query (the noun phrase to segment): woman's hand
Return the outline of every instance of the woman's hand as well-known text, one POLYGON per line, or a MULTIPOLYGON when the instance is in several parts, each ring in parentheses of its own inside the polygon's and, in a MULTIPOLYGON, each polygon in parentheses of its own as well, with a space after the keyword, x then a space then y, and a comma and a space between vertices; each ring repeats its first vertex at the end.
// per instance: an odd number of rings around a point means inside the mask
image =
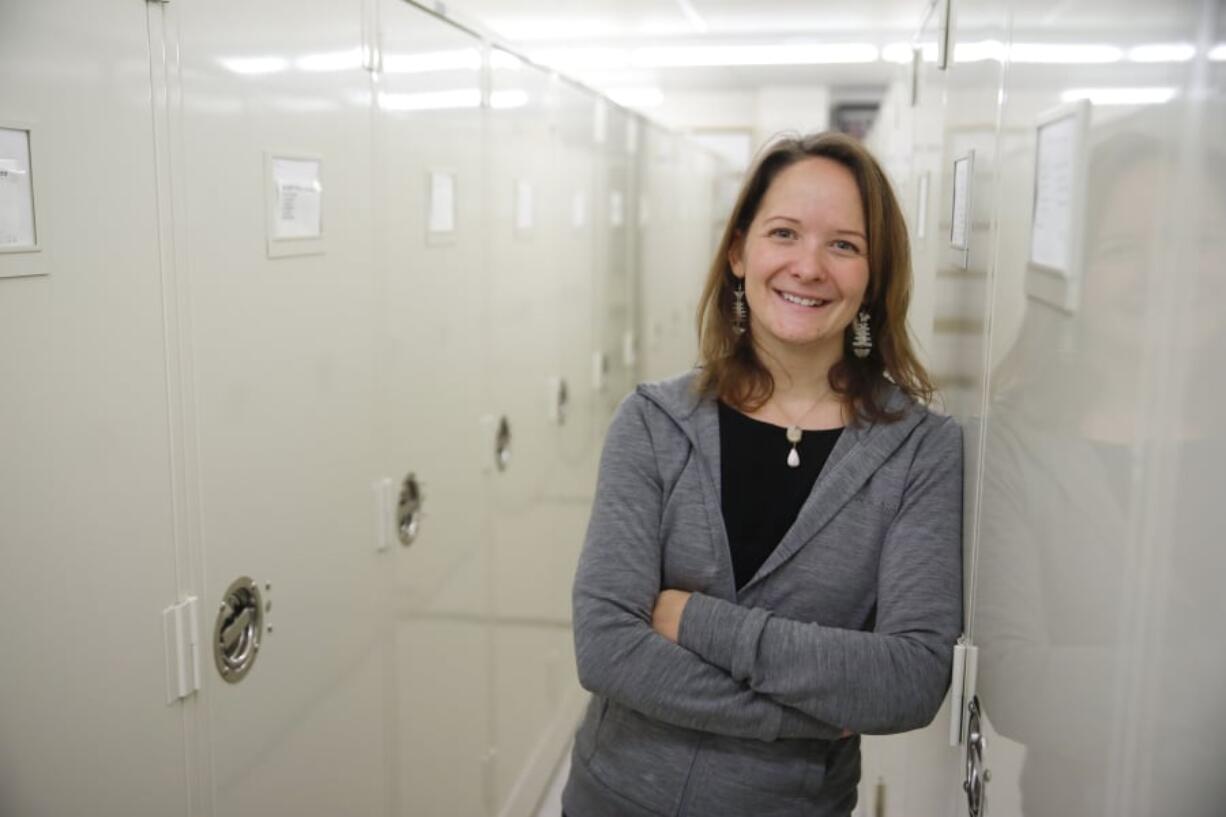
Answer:
POLYGON ((669 589, 661 592, 658 597, 652 615, 652 629, 675 644, 678 640, 679 626, 685 606, 691 596, 691 592, 669 589))

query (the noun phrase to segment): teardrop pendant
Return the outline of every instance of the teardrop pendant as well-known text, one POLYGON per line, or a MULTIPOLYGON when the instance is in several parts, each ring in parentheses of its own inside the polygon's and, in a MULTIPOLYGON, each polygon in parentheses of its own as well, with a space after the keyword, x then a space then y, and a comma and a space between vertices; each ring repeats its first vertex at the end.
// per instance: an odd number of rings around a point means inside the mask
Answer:
POLYGON ((795 468, 799 467, 800 461, 796 447, 794 444, 787 458, 788 467, 795 468))

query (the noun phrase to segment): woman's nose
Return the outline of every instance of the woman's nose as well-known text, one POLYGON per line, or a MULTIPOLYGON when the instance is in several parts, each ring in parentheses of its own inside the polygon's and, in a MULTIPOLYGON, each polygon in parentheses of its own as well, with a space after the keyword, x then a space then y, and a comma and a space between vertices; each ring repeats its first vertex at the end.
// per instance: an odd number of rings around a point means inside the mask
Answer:
POLYGON ((793 271, 796 277, 805 280, 820 280, 827 276, 823 258, 818 248, 806 247, 798 252, 793 264, 793 271))

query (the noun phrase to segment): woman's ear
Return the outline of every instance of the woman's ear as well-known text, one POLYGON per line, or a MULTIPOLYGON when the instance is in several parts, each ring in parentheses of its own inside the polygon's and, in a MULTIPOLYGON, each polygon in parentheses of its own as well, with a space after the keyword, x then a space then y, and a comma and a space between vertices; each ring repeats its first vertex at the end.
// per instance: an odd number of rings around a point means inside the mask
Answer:
POLYGON ((743 247, 744 241, 743 234, 738 231, 734 236, 728 247, 727 256, 727 261, 734 275, 738 278, 744 278, 743 261, 743 247))

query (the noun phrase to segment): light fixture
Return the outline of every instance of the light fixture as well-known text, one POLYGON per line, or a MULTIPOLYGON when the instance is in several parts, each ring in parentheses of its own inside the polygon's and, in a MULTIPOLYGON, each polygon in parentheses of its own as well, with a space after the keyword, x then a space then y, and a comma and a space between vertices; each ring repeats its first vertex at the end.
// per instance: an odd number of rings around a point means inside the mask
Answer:
POLYGON ((457 49, 444 51, 409 53, 383 53, 382 64, 383 73, 396 74, 406 74, 448 71, 481 70, 481 52, 476 49, 457 49))
POLYGON ((882 61, 903 65, 911 63, 913 56, 914 47, 911 43, 903 42, 896 42, 885 45, 881 50, 880 57, 882 61))
POLYGON ((970 63, 986 61, 1004 62, 1008 51, 1004 43, 996 40, 983 40, 985 41, 961 42, 956 44, 954 50, 954 61, 960 63, 970 63))
POLYGON ((624 87, 606 89, 605 93, 616 103, 628 108, 650 108, 662 106, 664 100, 664 95, 661 89, 657 87, 624 87))
POLYGON ((378 108, 388 111, 416 111, 473 108, 481 107, 481 91, 477 88, 464 88, 444 91, 412 93, 395 93, 379 92, 377 99, 378 108))
POLYGON ((1104 88, 1077 88, 1064 91, 1061 95, 1062 102, 1072 102, 1084 99, 1089 100, 1094 106, 1127 105, 1146 105, 1166 103, 1176 96, 1177 89, 1173 87, 1106 87, 1104 88))
POLYGON ((231 72, 243 75, 254 75, 269 74, 284 71, 289 67, 289 61, 283 57, 264 56, 262 57, 246 57, 224 58, 219 61, 221 65, 231 72))
POLYGON ((532 59, 542 64, 566 71, 617 70, 630 67, 630 52, 624 49, 610 48, 558 48, 552 49, 533 50, 528 54, 532 59))
POLYGON ((1183 62, 1193 60, 1197 51, 1194 45, 1187 43, 1174 43, 1172 44, 1148 44, 1136 46, 1129 49, 1127 53, 1127 59, 1132 62, 1143 63, 1183 62))
POLYGON ((362 53, 360 49, 353 49, 344 51, 303 55, 295 60, 294 64, 297 69, 308 72, 329 72, 359 69, 362 65, 362 53))
POLYGON ((490 64, 492 68, 517 71, 522 69, 524 65, 524 61, 516 55, 504 50, 495 48, 490 51, 490 64))
POLYGON ((496 31, 509 42, 527 42, 531 41, 546 42, 555 41, 600 40, 616 36, 620 33, 618 25, 612 21, 598 18, 576 19, 553 16, 533 18, 511 17, 503 19, 492 17, 486 21, 491 28, 496 31))
POLYGON ((530 99, 529 94, 525 91, 521 89, 493 90, 490 95, 490 107, 496 109, 507 109, 523 107, 529 103, 530 99))
POLYGON ((1123 50, 1117 46, 1097 44, 1017 43, 1013 43, 1009 49, 1010 60, 1016 63, 1057 64, 1097 64, 1118 62, 1123 59, 1123 50))
POLYGON ((677 67, 710 67, 729 66, 840 64, 869 63, 877 61, 879 53, 875 45, 860 43, 815 43, 809 44, 694 46, 646 47, 632 50, 630 61, 635 67, 652 68, 677 67))
POLYGON ((690 0, 676 0, 683 14, 697 32, 705 34, 709 31, 709 26, 695 8, 690 0))

